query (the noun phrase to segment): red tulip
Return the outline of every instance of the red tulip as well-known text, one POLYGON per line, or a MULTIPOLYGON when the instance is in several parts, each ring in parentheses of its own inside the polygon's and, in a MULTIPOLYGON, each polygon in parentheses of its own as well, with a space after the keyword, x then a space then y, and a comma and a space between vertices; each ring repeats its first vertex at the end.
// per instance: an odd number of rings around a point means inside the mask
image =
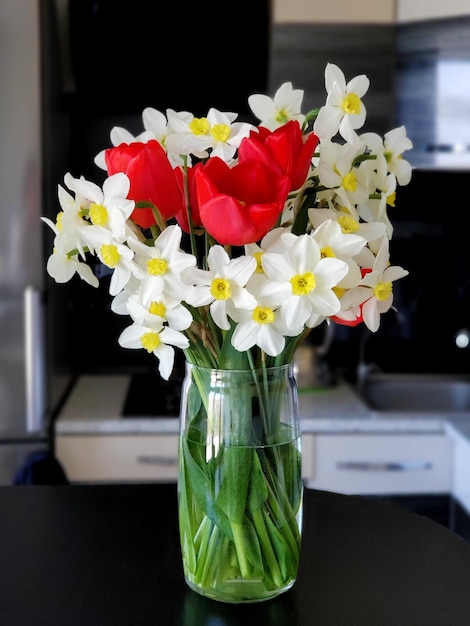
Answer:
MULTIPOLYGON (((352 315, 356 315, 356 317, 350 319, 343 317, 337 316, 335 315, 331 316, 331 320, 341 325, 352 327, 356 326, 363 323, 363 313, 362 315, 363 304, 360 304, 355 311, 348 312, 352 315)), ((362 277, 371 272, 372 272, 372 268, 361 268, 361 273, 362 277)))
POLYGON ((223 160, 217 157, 212 157, 195 174, 195 178, 200 215, 203 226, 212 237, 222 245, 240 246, 258 241, 275 225, 284 207, 289 190, 290 179, 269 168, 266 164, 258 160, 247 160, 230 168, 223 160))
POLYGON ((278 173, 288 175, 291 181, 290 191, 298 189, 303 185, 307 177, 314 152, 320 140, 314 133, 310 133, 305 141, 304 140, 301 128, 297 121, 292 120, 272 132, 263 127, 259 127, 258 132, 251 131, 250 136, 242 140, 238 152, 238 159, 240 163, 253 159, 259 160, 267 164, 271 167, 277 167, 278 173))
POLYGON ((331 315, 330 320, 338 324, 346 326, 353 327, 363 323, 362 307, 361 305, 359 315, 353 319, 348 319, 340 317, 336 315, 331 315))
MULTIPOLYGON (((175 216, 178 211, 184 206, 184 197, 176 179, 175 172, 162 146, 154 139, 146 143, 136 142, 125 144, 106 150, 105 159, 108 175, 123 171, 130 179, 130 190, 128 197, 136 202, 146 202, 153 203, 165 220, 175 216)), ((135 208, 131 216, 132 220, 141 227, 147 228, 157 223, 151 208, 135 208)))

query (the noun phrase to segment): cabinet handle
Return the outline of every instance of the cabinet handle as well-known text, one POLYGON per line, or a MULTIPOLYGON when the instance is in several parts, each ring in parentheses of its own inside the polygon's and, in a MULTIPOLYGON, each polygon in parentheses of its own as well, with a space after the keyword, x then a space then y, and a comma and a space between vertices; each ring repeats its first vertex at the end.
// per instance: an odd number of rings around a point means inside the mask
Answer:
POLYGON ((137 457, 137 461, 139 464, 152 465, 161 465, 170 466, 177 465, 178 461, 177 457, 173 457, 158 455, 140 455, 137 457))
POLYGON ((380 472, 383 471, 404 471, 427 470, 432 469, 432 463, 428 461, 387 462, 375 462, 353 461, 337 462, 336 465, 337 469, 343 470, 364 471, 380 472))

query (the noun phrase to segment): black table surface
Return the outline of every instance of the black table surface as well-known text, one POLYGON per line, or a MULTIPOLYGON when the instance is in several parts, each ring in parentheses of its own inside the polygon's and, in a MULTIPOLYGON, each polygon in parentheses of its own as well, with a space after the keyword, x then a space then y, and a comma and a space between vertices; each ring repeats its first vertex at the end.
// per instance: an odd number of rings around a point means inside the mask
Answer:
POLYGON ((435 626, 470 626, 470 545, 447 529, 423 517, 382 501, 310 490, 305 490, 302 548, 298 580, 292 589, 275 599, 257 604, 231 605, 206 599, 187 588, 183 578, 178 537, 176 488, 174 484, 127 485, 28 486, 0 487, 0 626, 160 626, 435 626))

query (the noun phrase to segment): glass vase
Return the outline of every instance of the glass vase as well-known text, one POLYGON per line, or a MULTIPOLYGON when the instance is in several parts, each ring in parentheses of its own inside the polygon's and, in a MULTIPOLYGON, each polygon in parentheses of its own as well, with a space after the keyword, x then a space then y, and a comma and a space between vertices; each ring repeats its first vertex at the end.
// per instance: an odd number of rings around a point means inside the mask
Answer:
POLYGON ((301 471, 301 440, 297 390, 292 364, 257 370, 221 370, 201 367, 187 363, 182 392, 178 490, 179 527, 184 574, 188 586, 199 594, 222 602, 243 603, 264 601, 283 593, 295 583, 298 569, 301 535, 303 485, 301 471))

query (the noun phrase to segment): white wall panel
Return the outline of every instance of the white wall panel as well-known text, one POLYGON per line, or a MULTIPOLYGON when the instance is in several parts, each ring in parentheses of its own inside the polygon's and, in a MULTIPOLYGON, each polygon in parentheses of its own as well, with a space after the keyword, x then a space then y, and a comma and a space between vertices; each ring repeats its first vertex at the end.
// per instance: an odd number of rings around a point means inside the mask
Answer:
POLYGON ((470 4, 468 0, 447 0, 443 3, 442 0, 397 0, 397 21, 402 22, 417 21, 429 19, 454 17, 464 15, 470 15, 470 4))
POLYGON ((273 17, 275 22, 282 23, 308 22, 313 23, 390 23, 395 22, 395 0, 356 0, 352 2, 348 0, 331 0, 327 2, 319 0, 273 0, 273 17))

